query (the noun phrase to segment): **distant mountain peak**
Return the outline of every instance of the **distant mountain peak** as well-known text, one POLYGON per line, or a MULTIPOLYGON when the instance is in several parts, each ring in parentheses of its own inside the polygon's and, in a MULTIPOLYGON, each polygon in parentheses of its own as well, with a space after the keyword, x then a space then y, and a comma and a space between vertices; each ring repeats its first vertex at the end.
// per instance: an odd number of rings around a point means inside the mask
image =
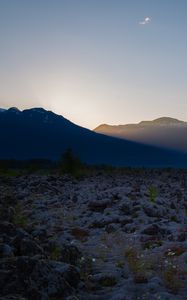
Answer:
POLYGON ((7 109, 7 112, 9 112, 17 115, 21 113, 21 109, 20 111, 17 107, 9 107, 11 108, 7 109))
POLYGON ((107 129, 109 129, 114 128, 112 129, 118 128, 122 128, 127 127, 125 126, 136 128, 134 127, 143 126, 170 126, 181 125, 186 124, 186 122, 179 120, 175 118, 167 117, 162 117, 152 120, 142 121, 138 123, 127 124, 121 125, 117 125, 101 124, 94 129, 94 131, 98 132, 107 129))
POLYGON ((39 107, 35 107, 37 108, 33 108, 25 110, 26 111, 34 112, 43 113, 47 113, 48 111, 43 108, 39 107))
POLYGON ((30 112, 42 113, 42 114, 50 112, 51 111, 48 111, 41 107, 36 107, 27 109, 21 110, 16 107, 10 107, 10 108, 6 110, 7 109, 1 109, 0 107, 0 111, 5 111, 18 113, 19 111, 19 113, 30 112))
POLYGON ((151 125, 149 124, 158 125, 171 125, 184 123, 184 122, 175 118, 167 117, 162 117, 155 119, 151 121, 143 121, 138 124, 141 125, 151 125))
POLYGON ((8 112, 18 113, 21 112, 17 107, 12 107, 8 109, 8 112))
POLYGON ((103 124, 99 126, 94 130, 95 132, 110 136, 129 140, 141 143, 148 144, 159 147, 171 148, 171 149, 183 151, 187 153, 187 142, 186 138, 187 130, 187 122, 174 118, 164 116, 153 120, 147 121, 142 121, 138 123, 133 124, 115 125, 109 125, 103 124))
POLYGON ((184 122, 175 118, 169 117, 161 117, 159 118, 158 118, 152 121, 157 122, 161 122, 159 121, 163 122, 161 121, 166 122, 184 122))
POLYGON ((98 129, 98 130, 108 127, 113 125, 105 124, 101 124, 95 128, 94 131, 98 129))

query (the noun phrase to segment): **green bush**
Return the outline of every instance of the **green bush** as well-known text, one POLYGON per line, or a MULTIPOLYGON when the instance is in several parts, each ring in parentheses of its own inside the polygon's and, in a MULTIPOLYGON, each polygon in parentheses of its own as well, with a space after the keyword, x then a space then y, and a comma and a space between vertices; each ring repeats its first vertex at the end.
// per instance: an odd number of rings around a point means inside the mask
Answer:
POLYGON ((158 192, 156 187, 152 185, 148 188, 149 198, 149 199, 151 202, 155 202, 158 195, 158 192))
POLYGON ((84 165, 78 157, 73 153, 72 149, 68 148, 63 154, 61 158, 59 164, 60 170, 63 174, 64 173, 70 174, 76 177, 80 176, 83 172, 84 168, 84 165))

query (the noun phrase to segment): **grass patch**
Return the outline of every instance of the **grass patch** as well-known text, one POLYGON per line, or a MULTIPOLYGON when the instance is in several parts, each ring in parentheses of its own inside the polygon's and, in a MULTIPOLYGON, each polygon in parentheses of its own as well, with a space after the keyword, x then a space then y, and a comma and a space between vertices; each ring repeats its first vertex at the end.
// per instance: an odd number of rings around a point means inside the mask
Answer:
POLYGON ((153 185, 151 185, 148 189, 148 193, 150 202, 154 202, 153 203, 155 202, 158 195, 158 191, 156 187, 153 185))
POLYGON ((18 203, 15 207, 15 211, 12 222, 17 226, 25 228, 26 227, 28 223, 28 219, 23 210, 22 206, 19 204, 18 203))

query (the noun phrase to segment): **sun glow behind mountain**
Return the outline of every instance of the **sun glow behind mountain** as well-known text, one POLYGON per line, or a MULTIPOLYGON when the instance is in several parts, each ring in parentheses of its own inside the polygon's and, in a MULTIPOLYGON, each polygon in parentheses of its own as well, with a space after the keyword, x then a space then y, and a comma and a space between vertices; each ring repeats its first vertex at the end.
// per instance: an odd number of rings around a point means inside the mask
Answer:
POLYGON ((187 119, 186 85, 187 71, 187 62, 186 58, 187 44, 186 30, 187 24, 186 18, 187 6, 187 1, 149 1, 145 0, 109 1, 83 1, 50 0, 32 1, 14 0, 14 1, 0 1, 1 54, 0 52, 0 107, 17 106, 21 108, 27 108, 33 106, 41 106, 64 115, 76 123, 89 128, 93 128, 102 123, 118 124, 139 122, 144 119, 153 119, 159 116, 167 115, 181 119, 187 119))

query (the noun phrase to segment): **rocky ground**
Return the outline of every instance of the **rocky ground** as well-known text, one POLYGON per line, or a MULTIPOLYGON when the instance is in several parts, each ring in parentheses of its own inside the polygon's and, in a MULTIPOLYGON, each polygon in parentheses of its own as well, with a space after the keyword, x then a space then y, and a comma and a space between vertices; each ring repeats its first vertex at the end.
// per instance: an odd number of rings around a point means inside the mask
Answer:
POLYGON ((34 175, 0 178, 0 300, 15 300, 20 299, 50 300, 61 299, 74 300, 78 299, 87 300, 105 299, 109 300, 183 300, 187 299, 187 171, 181 170, 123 170, 125 171, 99 172, 81 179, 75 179, 70 176, 45 175, 34 175))

